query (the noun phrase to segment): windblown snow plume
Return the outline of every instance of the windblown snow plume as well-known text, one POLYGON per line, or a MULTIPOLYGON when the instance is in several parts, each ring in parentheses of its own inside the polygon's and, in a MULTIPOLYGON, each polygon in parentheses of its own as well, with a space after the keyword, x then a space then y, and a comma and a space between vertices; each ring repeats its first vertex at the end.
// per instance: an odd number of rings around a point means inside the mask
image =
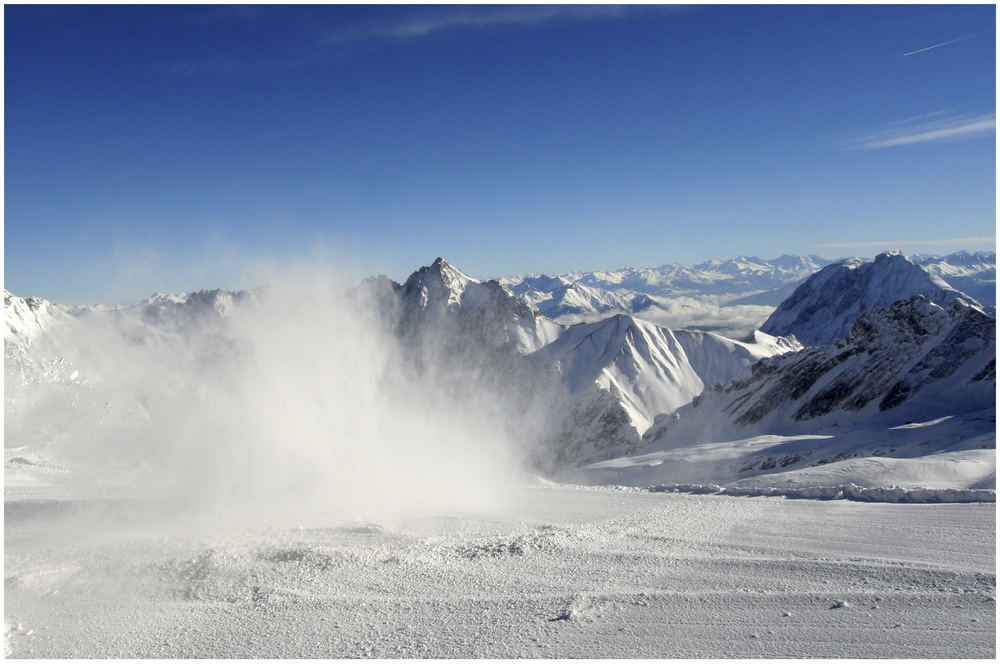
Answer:
MULTIPOLYGON (((132 310, 83 312, 46 335, 47 348, 31 347, 30 362, 45 364, 47 357, 64 371, 37 390, 26 387, 7 400, 6 437, 44 443, 66 461, 64 481, 92 488, 96 494, 132 495, 188 505, 251 504, 266 510, 290 503, 350 516, 492 506, 492 489, 513 469, 510 448, 478 403, 438 391, 433 384, 397 370, 398 348, 365 290, 351 289, 330 276, 329 270, 303 269, 270 278, 266 288, 234 297, 224 292, 197 293, 174 302, 152 301, 132 310)), ((30 384, 12 373, 37 374, 36 368, 15 361, 18 340, 7 336, 8 383, 30 384)))

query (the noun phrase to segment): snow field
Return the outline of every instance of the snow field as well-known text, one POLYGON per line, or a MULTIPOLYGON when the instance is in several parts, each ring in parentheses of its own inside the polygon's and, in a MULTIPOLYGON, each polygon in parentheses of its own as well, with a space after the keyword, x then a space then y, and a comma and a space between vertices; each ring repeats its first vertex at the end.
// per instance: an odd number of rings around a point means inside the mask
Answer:
POLYGON ((155 518, 141 505, 7 502, 5 650, 12 657, 988 657, 995 655, 995 505, 896 505, 654 493, 623 489, 546 486, 510 489, 504 511, 454 513, 420 518, 332 520, 318 510, 290 521, 223 512, 155 518))

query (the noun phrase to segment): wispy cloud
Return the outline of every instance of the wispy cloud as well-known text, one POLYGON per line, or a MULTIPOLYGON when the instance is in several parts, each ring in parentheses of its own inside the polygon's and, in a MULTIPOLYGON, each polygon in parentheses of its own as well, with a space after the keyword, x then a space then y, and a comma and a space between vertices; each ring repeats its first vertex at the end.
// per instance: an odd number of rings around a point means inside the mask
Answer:
POLYGON ((912 51, 903 54, 905 57, 921 53, 935 49, 984 34, 985 30, 967 35, 943 42, 937 44, 912 51))
POLYGON ((887 124, 880 130, 847 142, 846 147, 850 149, 878 149, 930 142, 949 141, 987 137, 995 134, 995 114, 944 116, 946 112, 935 112, 904 121, 899 121, 887 124))
POLYGON ((957 109, 953 108, 948 108, 927 113, 900 120, 890 122, 885 125, 887 127, 901 125, 909 125, 921 121, 927 120, 931 118, 938 118, 953 113, 957 109))
POLYGON ((446 30, 463 29, 477 29, 508 26, 532 26, 557 20, 574 20, 581 21, 623 17, 633 9, 622 5, 507 5, 492 7, 454 7, 420 12, 385 20, 361 22, 329 29, 325 32, 324 41, 328 44, 341 44, 368 40, 389 39, 403 40, 417 38, 446 30))
POLYGON ((936 245, 976 245, 988 243, 996 244, 996 236, 982 236, 980 237, 969 237, 928 240, 893 240, 871 241, 837 242, 815 244, 811 247, 822 249, 833 249, 860 248, 876 246, 881 247, 919 246, 936 245))
MULTIPOLYGON (((156 67, 158 71, 177 76, 215 75, 228 77, 280 72, 300 67, 321 60, 340 48, 363 42, 408 41, 447 31, 487 30, 494 28, 534 28, 561 22, 578 22, 621 19, 642 12, 679 12, 685 9, 678 6, 575 5, 548 5, 452 6, 447 5, 436 7, 397 7, 389 13, 380 12, 381 18, 367 18, 331 25, 328 17, 320 13, 309 15, 313 20, 296 22, 288 31, 296 38, 261 52, 227 53, 181 59, 156 67)), ((228 7, 212 7, 193 15, 200 23, 235 22, 266 27, 276 14, 258 6, 232 8, 228 7)))

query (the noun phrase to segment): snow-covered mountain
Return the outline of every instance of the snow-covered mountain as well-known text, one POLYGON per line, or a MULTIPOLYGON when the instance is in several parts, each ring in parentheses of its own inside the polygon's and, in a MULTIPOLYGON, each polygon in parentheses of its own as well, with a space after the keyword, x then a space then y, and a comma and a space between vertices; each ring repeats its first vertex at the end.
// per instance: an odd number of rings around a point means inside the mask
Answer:
MULTIPOLYGON (((812 256, 784 256, 769 260, 744 256, 728 260, 714 260, 691 266, 672 264, 649 268, 626 268, 615 270, 504 278, 499 281, 548 317, 563 323, 593 322, 618 313, 631 314, 672 329, 684 328, 718 332, 726 336, 741 337, 757 327, 809 277, 834 261, 812 256)), ((967 294, 982 304, 987 313, 995 316, 995 252, 958 252, 945 256, 915 255, 911 260, 954 288, 967 294)))
POLYGON ((843 260, 823 268, 800 285, 790 297, 782 303, 761 327, 761 331, 778 336, 794 335, 802 344, 817 346, 828 344, 847 335, 859 316, 876 308, 888 305, 916 294, 922 294, 933 302, 944 305, 959 299, 971 300, 936 276, 917 265, 899 251, 891 251, 878 255, 872 262, 856 258, 843 260))
POLYGON ((54 392, 65 390, 69 386, 78 385, 81 381, 80 373, 66 357, 56 332, 72 323, 73 317, 62 308, 39 297, 20 297, 4 290, 4 317, 5 323, 4 346, 4 398, 6 415, 5 430, 10 428, 9 419, 25 402, 37 400, 35 395, 49 396, 54 392))
POLYGON ((654 305, 652 299, 645 295, 629 293, 620 294, 604 289, 588 286, 580 282, 573 282, 563 277, 544 276, 530 277, 510 286, 511 291, 535 307, 547 317, 555 319, 566 316, 612 312, 636 312, 654 305))
POLYGON ((639 435, 619 402, 595 383, 572 392, 562 379, 555 364, 535 353, 561 336, 565 328, 540 314, 531 306, 495 280, 476 280, 440 258, 416 271, 401 285, 390 280, 368 284, 378 292, 378 306, 397 341, 399 369, 414 372, 416 380, 430 382, 436 391, 447 394, 454 403, 461 403, 476 394, 479 408, 490 411, 511 438, 522 442, 531 461, 541 467, 605 458, 634 451, 640 443, 639 435))
MULTIPOLYGON (((386 277, 369 278, 356 288, 299 298, 293 288, 309 289, 308 279, 282 291, 288 306, 275 306, 269 286, 249 291, 201 291, 176 295, 157 294, 129 308, 71 307, 5 293, 5 372, 8 415, 23 405, 70 413, 61 430, 71 432, 74 420, 93 410, 97 419, 145 412, 144 394, 128 395, 136 380, 128 357, 154 357, 173 394, 186 389, 171 365, 180 364, 199 377, 232 375, 254 344, 238 326, 253 324, 269 344, 324 343, 327 334, 346 344, 351 334, 367 337, 364 347, 379 355, 378 369, 408 377, 403 397, 419 409, 427 393, 457 417, 475 413, 523 444, 536 465, 549 469, 604 461, 650 449, 687 449, 688 444, 760 436, 808 436, 814 427, 863 427, 904 414, 915 422, 931 411, 947 418, 979 407, 994 395, 995 322, 967 297, 928 271, 988 281, 992 255, 969 254, 919 259, 931 267, 924 269, 895 251, 868 261, 849 259, 821 268, 814 258, 782 257, 771 262, 746 257, 685 268, 679 266, 521 279, 515 283, 476 279, 439 258, 399 284, 386 277), (671 329, 632 314, 599 314, 623 307, 651 311, 667 301, 654 294, 705 288, 723 299, 747 289, 786 288, 811 273, 761 329, 741 341, 703 330, 671 329), (546 302, 591 309, 597 320, 566 326, 541 313, 546 302), (127 374, 133 383, 116 382, 116 400, 101 392, 102 379, 127 374), (144 349, 143 353, 101 353, 116 347, 144 349), (337 327, 343 314, 352 322, 345 328, 337 327)), ((338 372, 335 352, 317 347, 338 372)), ((351 376, 336 374, 330 380, 349 385, 351 376)))
MULTIPOLYGON (((591 465, 589 479, 630 484, 687 481, 739 482, 754 475, 796 472, 797 481, 807 482, 820 466, 828 479, 831 468, 856 469, 856 460, 872 457, 910 459, 939 454, 944 469, 975 463, 961 471, 974 483, 989 482, 995 471, 995 320, 960 298, 942 307, 920 294, 860 316, 845 341, 762 360, 753 366, 752 376, 710 389, 669 416, 660 416, 644 437, 650 444, 635 457, 591 465)), ((918 467, 910 463, 910 472, 923 481, 934 481, 921 475, 918 467)), ((778 486, 785 477, 769 479, 769 486, 778 486)))
POLYGON ((642 433, 650 426, 656 413, 671 412, 691 400, 703 390, 703 383, 690 364, 677 338, 668 330, 626 315, 617 315, 603 321, 572 326, 555 341, 539 352, 557 363, 566 383, 572 391, 577 392, 596 384, 616 398, 623 406, 637 430, 642 433))
POLYGON ((702 305, 715 309, 730 302, 759 306, 775 306, 790 288, 830 262, 815 256, 784 256, 771 260, 742 256, 725 261, 715 260, 691 266, 671 264, 650 268, 627 268, 605 271, 568 273, 561 275, 533 275, 501 279, 514 293, 524 298, 546 316, 564 322, 595 319, 603 314, 641 314, 643 318, 657 322, 677 320, 674 304, 686 298, 698 298, 702 305))
POLYGON ((44 299, 32 296, 26 297, 19 297, 4 289, 4 300, 5 340, 14 343, 30 344, 31 340, 53 324, 58 325, 64 323, 70 319, 70 315, 63 309, 44 299))
POLYGON ((888 306, 877 308, 858 318, 846 340, 833 346, 810 348, 793 355, 762 360, 754 368, 752 378, 730 384, 720 393, 707 392, 704 402, 724 403, 725 421, 736 427, 788 427, 836 414, 841 422, 895 409, 907 404, 905 419, 918 407, 920 417, 932 417, 984 409, 994 404, 995 320, 960 298, 942 306, 919 294, 888 306))
POLYGON ((571 273, 565 276, 586 285, 609 290, 626 290, 660 296, 678 295, 693 292, 708 294, 742 295, 752 291, 764 291, 803 279, 830 262, 816 256, 784 256, 771 260, 742 256, 727 260, 712 260, 691 266, 668 264, 655 268, 633 268, 585 273, 571 273))
POLYGON ((157 293, 124 310, 140 313, 143 320, 154 325, 169 326, 179 329, 209 319, 229 317, 238 307, 255 302, 260 290, 227 291, 218 289, 176 294, 157 293))
POLYGON ((996 252, 975 252, 961 251, 944 256, 917 254, 912 257, 914 263, 919 265, 932 274, 939 277, 954 288, 970 296, 980 303, 989 314, 995 317, 996 297, 996 252))
POLYGON ((700 394, 705 386, 748 375, 752 363, 761 358, 802 348, 793 340, 779 339, 760 334, 751 342, 739 342, 705 332, 673 331, 633 317, 620 314, 598 322, 577 324, 569 328, 557 339, 539 351, 535 356, 555 361, 568 388, 577 393, 596 384, 620 402, 639 434, 645 432, 658 414, 672 412, 700 394))
POLYGON ((399 323, 400 331, 440 334, 438 327, 448 321, 451 315, 465 337, 471 336, 484 345, 481 350, 495 351, 507 348, 515 350, 522 355, 535 351, 556 337, 563 327, 535 314, 527 303, 495 280, 483 281, 470 277, 441 258, 437 258, 432 264, 416 270, 397 291, 402 303, 402 313, 399 323))

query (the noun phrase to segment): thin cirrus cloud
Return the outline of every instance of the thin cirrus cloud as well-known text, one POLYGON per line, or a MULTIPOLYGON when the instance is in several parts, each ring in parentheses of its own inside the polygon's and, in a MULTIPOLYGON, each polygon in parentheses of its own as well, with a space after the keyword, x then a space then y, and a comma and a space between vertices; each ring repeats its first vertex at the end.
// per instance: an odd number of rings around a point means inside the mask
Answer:
MULTIPOLYGON (((238 58, 230 54, 178 60, 156 68, 172 75, 188 76, 205 74, 223 76, 232 76, 279 72, 299 67, 323 58, 331 48, 344 47, 363 42, 394 41, 408 41, 447 31, 474 30, 508 27, 532 28, 559 22, 577 22, 621 19, 641 11, 678 11, 673 7, 632 7, 620 5, 506 5, 493 7, 471 6, 462 7, 422 8, 384 19, 359 20, 343 24, 310 26, 299 38, 298 47, 238 58)), ((261 12, 239 17, 261 22, 269 15, 261 12)), ((230 14, 211 14, 214 19, 225 20, 230 14)))
POLYGON ((823 243, 811 245, 815 248, 828 249, 861 248, 875 246, 883 247, 890 246, 894 247, 907 246, 946 245, 976 245, 989 243, 996 244, 996 236, 982 236, 980 237, 967 237, 930 240, 858 241, 823 243))
POLYGON ((582 21, 624 17, 632 9, 621 5, 586 5, 580 6, 558 5, 510 5, 490 8, 476 7, 454 8, 436 11, 426 11, 390 20, 362 22, 329 29, 325 32, 323 41, 328 44, 342 44, 372 40, 401 40, 417 38, 448 30, 467 29, 478 29, 509 26, 527 27, 558 20, 573 20, 582 21))
POLYGON ((953 141, 989 137, 995 134, 995 114, 946 116, 946 111, 938 111, 902 121, 887 124, 880 130, 848 142, 846 148, 860 150, 879 149, 904 146, 930 142, 953 141))

